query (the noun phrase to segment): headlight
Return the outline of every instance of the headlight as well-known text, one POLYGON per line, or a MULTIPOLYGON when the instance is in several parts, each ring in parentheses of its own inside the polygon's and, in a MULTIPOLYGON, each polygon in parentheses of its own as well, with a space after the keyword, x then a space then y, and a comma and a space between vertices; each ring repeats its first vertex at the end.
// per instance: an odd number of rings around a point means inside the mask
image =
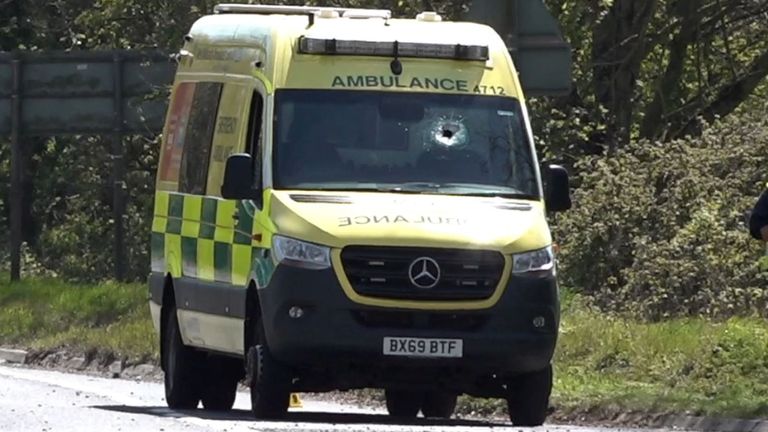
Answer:
POLYGON ((550 246, 545 248, 529 252, 513 255, 513 273, 517 274, 540 271, 547 271, 553 269, 554 265, 554 255, 552 247, 550 246))
POLYGON ((280 236, 273 236, 273 255, 276 262, 288 265, 310 269, 325 269, 330 267, 330 248, 289 238, 280 236))

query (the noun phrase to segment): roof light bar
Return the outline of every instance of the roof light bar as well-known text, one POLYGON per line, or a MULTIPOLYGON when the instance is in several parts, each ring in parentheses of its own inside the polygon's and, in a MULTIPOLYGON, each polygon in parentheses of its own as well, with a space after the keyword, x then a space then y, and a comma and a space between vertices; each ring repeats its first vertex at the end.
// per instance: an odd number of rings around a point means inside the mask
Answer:
POLYGON ((306 54, 337 55, 381 56, 390 57, 433 58, 480 61, 485 61, 489 59, 489 50, 487 46, 475 45, 416 43, 412 42, 381 42, 346 40, 328 39, 322 39, 302 37, 299 42, 299 52, 306 54))
POLYGON ((364 9, 345 9, 342 16, 345 18, 379 18, 387 20, 391 18, 391 10, 364 9))
POLYGON ((426 12, 419 13, 416 17, 417 21, 434 22, 441 22, 443 17, 435 12, 429 11, 424 11, 426 12))
POLYGON ((391 11, 383 9, 340 8, 328 7, 299 6, 262 5, 240 4, 226 4, 219 4, 214 7, 214 13, 219 14, 233 13, 256 14, 270 14, 301 15, 316 14, 322 11, 334 11, 343 17, 358 18, 374 18, 391 19, 391 11))

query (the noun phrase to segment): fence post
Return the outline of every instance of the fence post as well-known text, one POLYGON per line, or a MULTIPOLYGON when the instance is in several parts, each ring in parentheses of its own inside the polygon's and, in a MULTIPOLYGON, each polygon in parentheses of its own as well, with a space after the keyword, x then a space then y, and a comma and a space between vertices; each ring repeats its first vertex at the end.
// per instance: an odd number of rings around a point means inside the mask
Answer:
POLYGON ((121 281, 126 278, 125 228, 124 219, 126 209, 125 196, 126 187, 125 178, 125 163, 123 141, 123 96, 122 92, 123 82, 123 61, 119 53, 115 53, 113 59, 113 109, 114 119, 111 146, 111 153, 113 165, 112 179, 113 187, 113 203, 114 237, 113 251, 114 263, 114 278, 121 281))
POLYGON ((24 198, 23 181, 25 165, 23 151, 20 141, 21 129, 21 77, 22 71, 20 58, 14 58, 11 63, 12 67, 11 123, 11 170, 10 205, 11 281, 19 281, 21 274, 21 250, 23 223, 22 219, 24 198))

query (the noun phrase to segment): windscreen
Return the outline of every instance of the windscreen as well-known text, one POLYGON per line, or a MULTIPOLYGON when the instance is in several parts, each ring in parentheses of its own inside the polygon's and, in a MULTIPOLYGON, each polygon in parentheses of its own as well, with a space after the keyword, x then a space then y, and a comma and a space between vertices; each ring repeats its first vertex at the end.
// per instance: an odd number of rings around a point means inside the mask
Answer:
POLYGON ((514 197, 528 199, 539 199, 539 190, 534 168, 534 162, 519 102, 514 98, 474 95, 404 93, 359 91, 280 90, 276 94, 273 157, 274 188, 278 189, 391 191, 395 192, 514 197))

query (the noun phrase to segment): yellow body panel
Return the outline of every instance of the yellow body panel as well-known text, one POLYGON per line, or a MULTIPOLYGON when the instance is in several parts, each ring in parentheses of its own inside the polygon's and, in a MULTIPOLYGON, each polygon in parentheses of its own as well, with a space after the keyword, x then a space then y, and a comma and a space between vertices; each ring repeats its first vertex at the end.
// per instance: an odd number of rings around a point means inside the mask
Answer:
POLYGON ((469 197, 429 195, 406 195, 371 193, 336 192, 352 202, 344 204, 299 203, 290 198, 292 194, 333 195, 329 193, 271 191, 270 213, 278 234, 332 247, 332 267, 346 296, 354 302, 370 306, 424 310, 470 310, 487 309, 495 306, 503 294, 511 273, 511 256, 516 253, 540 249, 551 244, 552 240, 545 218, 543 203, 537 202, 469 197), (387 299, 368 297, 356 293, 345 275, 341 261, 341 249, 351 245, 433 247, 500 251, 505 257, 504 271, 492 296, 488 299, 468 301, 436 301, 387 299))
POLYGON ((184 198, 181 236, 192 238, 197 238, 200 228, 200 216, 202 209, 202 197, 200 196, 189 195, 184 198))
POLYGON ((181 235, 166 235, 166 256, 165 261, 167 265, 166 272, 172 276, 177 278, 182 276, 181 247, 181 235))
POLYGON ((495 250, 507 254, 539 249, 552 243, 546 222, 543 204, 539 202, 493 199, 473 197, 346 192, 334 194, 350 198, 352 202, 348 204, 297 203, 289 195, 296 193, 324 195, 316 192, 295 192, 273 191, 271 215, 279 234, 338 248, 350 245, 402 246, 417 246, 495 250), (519 207, 519 210, 510 210, 505 207, 519 207))
POLYGON ((215 271, 214 262, 215 258, 214 253, 215 242, 213 240, 201 239, 197 239, 197 278, 207 281, 215 281, 215 271))
MULTIPOLYGON (((376 307, 436 310, 467 310, 489 308, 497 303, 511 275, 512 254, 544 248, 552 243, 543 201, 508 200, 473 197, 385 193, 289 191, 273 190, 270 174, 274 92, 284 89, 362 90, 486 95, 514 98, 525 103, 515 68, 502 39, 489 27, 473 23, 419 22, 414 20, 350 19, 326 19, 317 17, 312 27, 304 16, 226 14, 203 17, 195 23, 181 54, 172 100, 183 82, 217 82, 223 84, 209 164, 205 197, 186 196, 180 234, 165 234, 164 253, 166 271, 176 278, 182 276, 182 238, 196 238, 197 279, 217 282, 225 264, 229 284, 245 288, 254 276, 258 249, 270 249, 274 234, 332 247, 332 264, 344 293, 354 302, 376 307), (502 252, 505 260, 504 273, 493 296, 483 301, 411 301, 368 298, 354 292, 340 264, 341 249, 349 245, 398 246, 479 249, 502 252), (261 92, 265 101, 262 127, 264 199, 261 207, 248 214, 250 232, 243 232, 232 219, 244 211, 236 201, 219 198, 227 155, 247 150, 246 140, 253 90, 261 92), (395 76, 391 69, 392 57, 297 54, 297 46, 301 36, 324 39, 413 42, 488 46, 488 61, 472 61, 419 58, 400 58, 404 73, 395 76), (216 200, 215 227, 207 238, 197 238, 202 226, 200 214, 206 200, 216 200), (345 205, 296 202, 291 194, 344 195, 352 201, 345 205), (228 261, 221 263, 219 249, 228 245, 228 261)), ((158 179, 153 233, 169 232, 168 193, 176 191, 179 184, 158 179)), ((213 344, 219 349, 234 352, 243 348, 222 340, 213 344)), ((170 147, 163 144, 161 161, 170 147)), ((217 322, 218 329, 228 324, 217 322)), ((209 319, 198 315, 197 321, 209 319)))
POLYGON ((181 334, 185 344, 235 354, 243 354, 243 326, 240 320, 209 314, 192 311, 178 310, 178 317, 181 328, 181 334))
POLYGON ((155 232, 165 232, 167 227, 168 219, 168 194, 160 191, 157 191, 155 195, 155 212, 153 220, 152 231, 155 232))
POLYGON ((439 93, 475 93, 491 95, 505 95, 524 100, 516 71, 503 41, 490 27, 473 23, 441 22, 437 23, 398 19, 389 20, 317 19, 309 30, 306 16, 228 15, 203 17, 195 23, 190 33, 193 38, 185 47, 177 79, 202 79, 213 73, 219 75, 218 81, 231 82, 250 78, 263 82, 268 94, 279 88, 348 89, 373 89, 395 91, 425 91, 439 93), (396 77, 390 70, 391 57, 309 55, 294 53, 300 36, 346 40, 390 41, 472 45, 476 44, 489 46, 490 59, 486 62, 431 59, 401 58, 404 74, 396 77))

